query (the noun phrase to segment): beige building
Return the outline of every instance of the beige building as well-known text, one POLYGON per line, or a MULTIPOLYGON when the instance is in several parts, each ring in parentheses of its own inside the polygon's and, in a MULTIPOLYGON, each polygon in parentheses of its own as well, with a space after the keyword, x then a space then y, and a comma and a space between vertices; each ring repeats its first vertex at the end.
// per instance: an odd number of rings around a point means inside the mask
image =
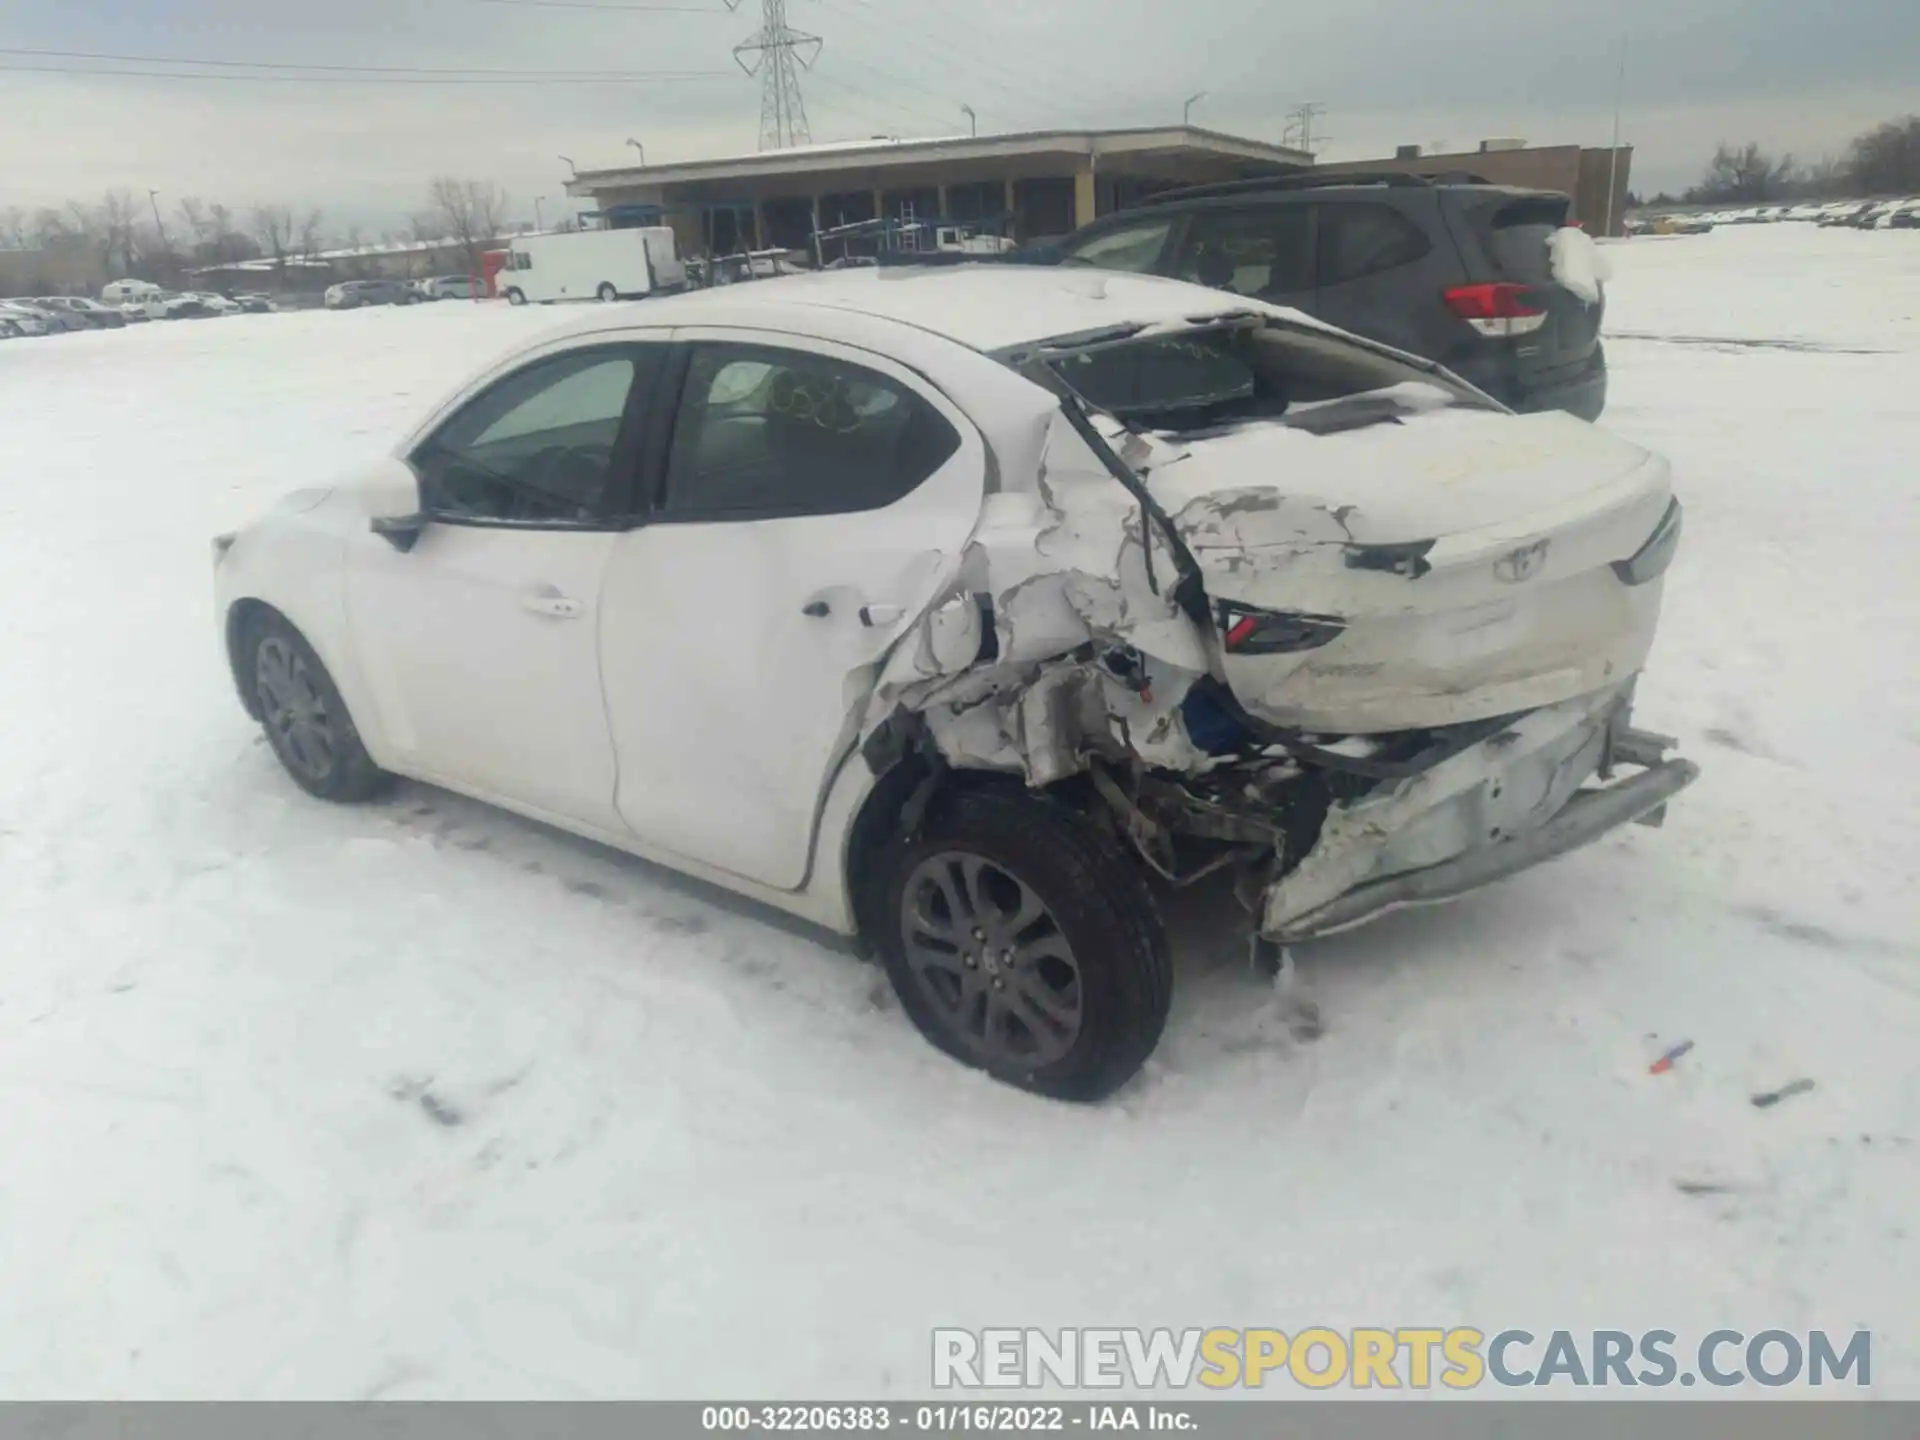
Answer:
POLYGON ((1060 234, 1162 188, 1289 173, 1311 164, 1311 155, 1271 143, 1183 125, 1152 129, 1055 131, 928 140, 890 139, 799 147, 734 158, 580 172, 567 185, 567 194, 589 200, 614 224, 667 223, 675 228, 683 254, 726 254, 749 248, 806 248, 817 231, 880 218, 991 221, 1018 240, 1060 234))

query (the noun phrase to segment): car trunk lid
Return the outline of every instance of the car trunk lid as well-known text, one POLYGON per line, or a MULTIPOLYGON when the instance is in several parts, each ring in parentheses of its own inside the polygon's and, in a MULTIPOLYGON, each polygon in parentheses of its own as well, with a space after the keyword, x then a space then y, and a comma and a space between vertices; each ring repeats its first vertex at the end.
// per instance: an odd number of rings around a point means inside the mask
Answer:
POLYGON ((1658 576, 1628 585, 1613 567, 1634 557, 1658 530, 1672 500, 1665 462, 1616 437, 1557 412, 1526 416, 1458 408, 1409 413, 1361 428, 1320 433, 1268 422, 1171 444, 1150 463, 1148 486, 1198 564, 1220 638, 1223 677, 1247 712, 1270 723, 1345 735, 1463 723, 1564 700, 1625 678, 1643 664, 1659 608, 1658 576))

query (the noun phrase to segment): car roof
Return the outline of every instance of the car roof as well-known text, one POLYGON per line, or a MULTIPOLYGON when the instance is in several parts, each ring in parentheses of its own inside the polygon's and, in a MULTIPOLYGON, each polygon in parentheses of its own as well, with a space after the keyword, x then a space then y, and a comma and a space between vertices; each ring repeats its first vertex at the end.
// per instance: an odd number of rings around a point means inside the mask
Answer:
MULTIPOLYGON (((776 328, 783 319, 804 331, 808 311, 824 309, 876 317, 937 335, 986 353, 1054 337, 1086 333, 1116 325, 1200 321, 1256 310, 1324 329, 1303 314, 1183 281, 1105 271, 985 263, 977 266, 859 268, 792 276, 650 300, 645 311, 648 325, 738 324, 744 310, 776 328)), ((604 330, 606 322, 592 319, 568 328, 578 331, 604 330)))

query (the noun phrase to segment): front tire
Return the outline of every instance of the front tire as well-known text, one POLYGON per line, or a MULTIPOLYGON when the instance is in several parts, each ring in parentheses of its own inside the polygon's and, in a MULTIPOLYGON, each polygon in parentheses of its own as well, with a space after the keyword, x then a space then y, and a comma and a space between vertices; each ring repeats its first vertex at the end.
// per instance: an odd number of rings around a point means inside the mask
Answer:
POLYGON ((511 287, 506 292, 506 297, 509 303, 514 306, 524 306, 527 302, 524 294, 518 287, 511 287))
POLYGON ((618 299, 618 293, 616 289, 611 283, 603 282, 598 288, 596 293, 599 300, 604 303, 612 302, 618 299))
POLYGON ((374 797, 389 780, 367 753, 340 693, 312 647, 288 622, 274 614, 255 623, 243 651, 247 672, 269 745, 295 782, 314 797, 338 803, 356 803, 374 797))
POLYGON ((877 878, 876 943, 903 1008, 928 1040, 952 1057, 1032 1093, 1064 1100, 1093 1102, 1110 1094, 1136 1074, 1161 1039, 1171 1002, 1171 968, 1159 917, 1137 868, 1108 833, 1063 804, 1036 795, 963 791, 937 807, 915 838, 894 847, 877 878))

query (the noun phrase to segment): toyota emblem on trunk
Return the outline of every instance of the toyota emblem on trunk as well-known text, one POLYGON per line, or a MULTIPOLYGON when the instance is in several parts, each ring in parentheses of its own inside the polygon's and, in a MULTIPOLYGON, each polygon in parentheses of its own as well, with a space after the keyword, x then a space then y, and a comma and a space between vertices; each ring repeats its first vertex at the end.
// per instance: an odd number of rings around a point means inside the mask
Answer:
POLYGON ((1511 552, 1495 562, 1493 568, 1496 579, 1504 583, 1515 584, 1529 580, 1538 572, 1544 561, 1549 545, 1548 539, 1542 539, 1534 543, 1511 552))

